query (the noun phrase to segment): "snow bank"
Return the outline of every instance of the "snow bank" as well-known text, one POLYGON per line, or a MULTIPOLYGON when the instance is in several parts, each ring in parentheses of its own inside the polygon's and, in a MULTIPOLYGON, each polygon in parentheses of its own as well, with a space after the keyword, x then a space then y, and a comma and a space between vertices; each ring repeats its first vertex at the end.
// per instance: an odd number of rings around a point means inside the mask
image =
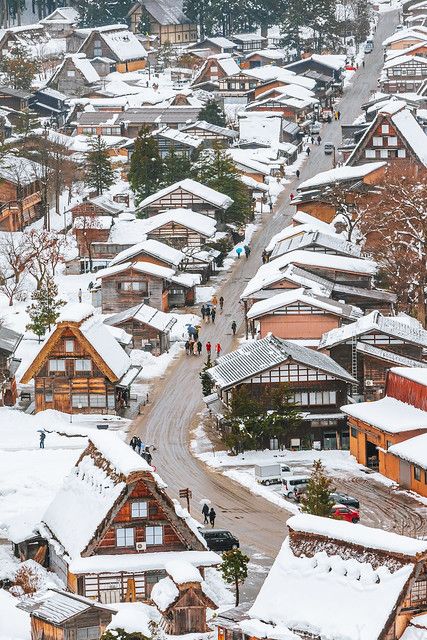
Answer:
POLYGON ((176 584, 182 584, 192 582, 196 582, 200 583, 203 581, 199 570, 190 563, 177 558, 166 563, 165 570, 176 584))
POLYGON ((179 591, 177 587, 171 578, 167 577, 162 579, 154 585, 151 594, 151 598, 160 610, 164 611, 177 599, 179 595, 179 591))
POLYGON ((30 640, 31 636, 30 621, 30 614, 15 607, 20 601, 4 590, 0 590, 0 636, 1 640, 30 640))

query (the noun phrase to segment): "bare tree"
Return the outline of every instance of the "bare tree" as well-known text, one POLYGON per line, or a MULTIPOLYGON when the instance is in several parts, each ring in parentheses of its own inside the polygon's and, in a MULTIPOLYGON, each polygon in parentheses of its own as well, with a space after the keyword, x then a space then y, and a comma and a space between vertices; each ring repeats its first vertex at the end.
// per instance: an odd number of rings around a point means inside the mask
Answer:
POLYGON ((360 221, 360 228, 365 240, 366 249, 379 264, 386 285, 397 293, 399 309, 415 315, 425 328, 427 313, 426 304, 427 282, 427 182, 424 175, 420 176, 413 172, 406 170, 406 175, 398 175, 392 171, 388 172, 381 188, 381 197, 376 206, 366 209, 360 221))
POLYGON ((93 215, 85 215, 77 217, 74 227, 79 248, 80 257, 87 257, 89 260, 90 273, 93 269, 93 249, 92 244, 97 230, 102 229, 102 224, 99 216, 93 215))
POLYGON ((62 234, 52 232, 41 229, 32 228, 24 234, 23 239, 27 261, 27 272, 32 275, 36 281, 36 288, 39 290, 47 277, 54 275, 56 267, 65 259, 65 254, 68 244, 68 238, 62 234))

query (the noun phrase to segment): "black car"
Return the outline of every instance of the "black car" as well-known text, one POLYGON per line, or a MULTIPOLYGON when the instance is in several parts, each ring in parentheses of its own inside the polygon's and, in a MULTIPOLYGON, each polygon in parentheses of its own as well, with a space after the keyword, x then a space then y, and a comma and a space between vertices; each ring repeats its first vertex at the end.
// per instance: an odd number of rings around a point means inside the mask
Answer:
POLYGON ((203 537, 204 537, 207 543, 209 550, 216 551, 227 551, 239 547, 239 540, 228 531, 227 530, 213 529, 204 529, 199 531, 203 537))
POLYGON ((359 509, 359 500, 353 497, 343 493, 339 492, 335 492, 331 494, 331 498, 335 504, 340 504, 358 509, 359 509))

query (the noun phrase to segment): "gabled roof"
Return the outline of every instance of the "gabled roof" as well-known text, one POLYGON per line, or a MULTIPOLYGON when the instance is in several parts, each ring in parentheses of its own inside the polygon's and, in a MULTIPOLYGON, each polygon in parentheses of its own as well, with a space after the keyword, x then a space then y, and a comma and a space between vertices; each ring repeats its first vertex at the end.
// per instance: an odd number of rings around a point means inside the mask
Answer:
POLYGON ((368 343, 358 342, 356 346, 357 352, 388 363, 396 365, 396 367, 406 367, 410 368, 414 367, 427 368, 427 362, 422 362, 402 355, 398 353, 379 348, 368 343))
POLYGON ((168 332, 176 324, 177 320, 173 315, 159 310, 142 303, 119 313, 113 315, 105 319, 104 323, 108 325, 119 325, 131 319, 154 328, 159 331, 168 332))
POLYGON ((162 226, 171 222, 184 226, 194 231, 207 238, 211 237, 215 234, 217 224, 216 220, 206 215, 188 209, 180 208, 166 210, 145 220, 146 224, 146 233, 148 234, 162 226))
POLYGON ((109 263, 109 267, 131 260, 140 254, 145 254, 150 255, 176 267, 185 259, 185 255, 180 251, 162 242, 152 239, 148 239, 133 245, 117 254, 109 263))
POLYGON ((110 525, 113 518, 125 502, 138 481, 143 481, 149 491, 158 502, 168 518, 170 525, 175 529, 186 548, 202 550, 206 548, 202 537, 192 525, 187 511, 178 509, 164 491, 164 484, 148 463, 117 435, 112 433, 91 433, 87 447, 65 480, 62 486, 47 509, 42 519, 41 531, 47 538, 56 540, 62 550, 62 554, 70 561, 91 555, 110 525))
POLYGON ((111 54, 115 57, 116 61, 120 62, 143 59, 147 57, 146 51, 142 44, 135 35, 128 29, 127 25, 116 24, 97 28, 90 31, 86 39, 80 47, 79 52, 83 52, 88 41, 95 32, 99 39, 103 40, 105 44, 110 50, 111 54))
POLYGON ((362 316, 362 311, 356 307, 338 302, 331 299, 314 295, 310 291, 303 288, 286 290, 282 293, 278 293, 274 296, 256 303, 251 307, 247 314, 247 319, 255 319, 272 313, 289 305, 293 305, 298 303, 320 309, 327 312, 341 317, 352 318, 356 318, 362 316))
POLYGON ((238 132, 232 129, 215 125, 205 121, 199 120, 194 123, 182 127, 181 131, 200 129, 204 131, 209 131, 220 136, 227 137, 233 139, 238 137, 238 132))
MULTIPOLYGON (((90 61, 84 54, 81 53, 77 54, 67 55, 48 83, 52 84, 61 73, 65 66, 71 61, 72 65, 81 73, 88 84, 96 83, 100 81, 100 76, 90 61)), ((104 118, 106 119, 112 115, 110 114, 104 114, 104 118)), ((86 114, 83 111, 81 115, 86 114)))
POLYGON ((50 589, 47 591, 43 591, 28 597, 16 606, 31 614, 35 618, 57 625, 61 625, 86 612, 92 609, 97 609, 114 613, 113 609, 94 600, 70 592, 57 589, 50 589))
POLYGON ((409 582, 419 558, 425 557, 427 550, 426 542, 381 530, 327 518, 303 514, 299 514, 288 519, 289 536, 285 541, 253 605, 248 612, 249 618, 238 625, 249 636, 289 640, 306 636, 331 640, 341 640, 344 635, 347 640, 377 640, 384 637, 394 621, 394 614, 409 586, 409 582), (331 602, 334 608, 331 616, 331 602))
POLYGON ((8 355, 13 354, 21 341, 24 335, 3 326, 0 326, 0 351, 8 355))
POLYGON ((395 42, 399 42, 406 39, 419 39, 420 41, 427 40, 427 35, 415 30, 411 29, 404 29, 393 34, 387 38, 382 42, 382 46, 385 47, 395 42))
MULTIPOLYGON (((271 254, 271 258, 273 259, 291 251, 309 249, 312 247, 320 247, 330 251, 334 251, 338 255, 361 258, 361 250, 360 246, 348 241, 343 237, 333 233, 332 226, 330 229, 331 233, 323 233, 320 231, 309 230, 305 232, 297 233, 290 237, 281 240, 277 242, 271 254)), ((295 227, 297 231, 298 226, 295 227)))
POLYGON ((216 365, 208 370, 208 374, 221 389, 229 388, 263 372, 274 368, 288 361, 293 361, 313 369, 321 371, 332 377, 351 383, 355 382, 354 378, 330 357, 303 346, 275 337, 270 334, 264 338, 249 342, 243 345, 236 350, 218 358, 216 365))
POLYGON ((231 198, 192 179, 187 178, 160 190, 144 199, 139 206, 139 210, 143 209, 160 199, 179 189, 181 189, 194 195, 219 208, 226 209, 230 207, 233 202, 231 198))
POLYGON ((170 280, 175 273, 175 270, 155 264, 146 262, 134 262, 129 261, 99 270, 96 274, 96 279, 102 280, 102 279, 131 269, 141 273, 152 275, 163 279, 170 280))
POLYGON ((420 429, 427 429, 427 411, 415 407, 390 396, 385 396, 379 400, 371 402, 363 402, 350 404, 342 406, 341 409, 345 414, 358 420, 376 427, 388 433, 398 433, 420 429))
POLYGON ((181 130, 176 129, 166 126, 165 126, 151 132, 153 137, 162 137, 180 144, 191 147, 195 149, 199 148, 203 143, 202 139, 196 136, 193 136, 181 130))
POLYGON ((42 24, 59 23, 74 24, 78 22, 79 18, 79 14, 77 10, 72 7, 57 7, 54 11, 44 18, 39 21, 42 24))
POLYGON ((170 0, 141 0, 140 4, 145 7, 149 14, 160 24, 165 26, 170 25, 190 24, 191 20, 184 14, 180 7, 180 3, 177 3, 170 0))
POLYGON ((353 166, 347 166, 337 167, 333 169, 316 174, 315 176, 301 183, 298 187, 298 191, 309 189, 334 183, 357 180, 360 180, 377 170, 388 165, 384 160, 380 162, 366 163, 361 165, 353 166))
POLYGON ((43 168, 39 163, 24 157, 15 156, 11 154, 4 154, 0 161, 0 179, 10 182, 16 185, 25 185, 30 184, 40 179, 43 175, 43 168))
POLYGON ((102 319, 94 315, 94 308, 90 305, 79 303, 69 303, 62 309, 56 325, 41 345, 33 360, 21 378, 21 383, 27 384, 40 370, 48 359, 51 352, 60 339, 65 330, 71 330, 77 340, 85 347, 97 366, 111 382, 118 382, 130 367, 130 358, 103 324, 102 319))
POLYGON ((427 347, 427 331, 423 329, 421 325, 412 319, 409 323, 406 318, 396 317, 384 316, 378 311, 373 311, 355 322, 332 330, 323 335, 319 344, 319 349, 328 348, 355 338, 375 332, 388 335, 416 345, 427 347))

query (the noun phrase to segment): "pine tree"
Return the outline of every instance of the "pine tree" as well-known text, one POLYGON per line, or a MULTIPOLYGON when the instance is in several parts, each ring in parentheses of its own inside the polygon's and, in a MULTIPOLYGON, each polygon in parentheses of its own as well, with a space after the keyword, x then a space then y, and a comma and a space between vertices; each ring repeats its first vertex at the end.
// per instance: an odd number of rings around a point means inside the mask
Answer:
POLYGON ((200 111, 198 115, 198 120, 205 121, 214 125, 221 126, 225 126, 226 122, 225 115, 218 102, 210 98, 205 105, 200 111))
POLYGON ((26 90, 30 89, 35 76, 38 70, 38 65, 33 56, 30 56, 26 48, 19 44, 17 44, 12 47, 7 55, 0 56, 0 73, 4 75, 3 84, 15 89, 26 90))
POLYGON ((42 285, 39 289, 34 291, 31 298, 33 302, 27 309, 31 321, 26 328, 34 333, 38 336, 40 342, 41 337, 54 325, 59 315, 59 309, 66 303, 62 300, 57 298, 58 294, 58 288, 54 281, 51 277, 47 277, 42 285))
POLYGON ((101 194, 113 184, 114 180, 114 173, 107 151, 106 144, 99 135, 90 140, 89 145, 90 150, 87 156, 86 163, 87 177, 86 181, 88 185, 96 189, 97 195, 101 194))
POLYGON ((20 112, 16 122, 15 131, 22 136, 22 141, 25 143, 28 137, 33 133, 36 128, 40 127, 40 119, 35 112, 27 108, 23 108, 20 112))
POLYGON ((270 392, 267 401, 269 409, 262 417, 262 428, 264 438, 277 438, 279 442, 279 446, 289 446, 291 438, 298 434, 302 424, 302 416, 298 405, 293 399, 293 394, 289 388, 281 386, 280 388, 273 388, 270 392))
POLYGON ((301 509, 303 513, 326 517, 331 517, 334 504, 331 495, 333 489, 332 484, 332 480, 326 476, 321 460, 316 460, 313 464, 313 468, 311 476, 308 482, 306 491, 301 499, 301 509))
POLYGON ((158 190, 163 178, 164 165, 160 155, 157 139, 153 138, 148 127, 142 127, 134 143, 134 151, 132 155, 130 169, 128 177, 131 188, 135 195, 137 204, 150 195, 158 190))
POLYGON ((223 553, 222 559, 221 570, 223 578, 228 584, 233 584, 235 588, 235 606, 239 606, 239 587, 246 580, 248 573, 248 569, 249 557, 243 553, 240 549, 237 548, 223 553))
POLYGON ((230 197, 234 201, 224 214, 222 222, 242 224, 250 218, 252 211, 250 193, 248 189, 242 182, 239 174, 229 154, 218 144, 214 144, 212 149, 207 149, 201 152, 198 160, 193 167, 193 174, 195 179, 204 184, 230 197))
POLYGON ((164 168, 163 169, 162 183, 164 186, 168 186, 189 176, 191 171, 191 162, 188 157, 179 155, 178 156, 173 146, 171 148, 167 157, 163 159, 164 168))
POLYGON ((209 355, 208 358, 199 374, 200 380, 201 378, 202 390, 203 396, 207 396, 211 394, 213 389, 213 384, 214 384, 212 380, 209 376, 207 372, 213 365, 209 355))

